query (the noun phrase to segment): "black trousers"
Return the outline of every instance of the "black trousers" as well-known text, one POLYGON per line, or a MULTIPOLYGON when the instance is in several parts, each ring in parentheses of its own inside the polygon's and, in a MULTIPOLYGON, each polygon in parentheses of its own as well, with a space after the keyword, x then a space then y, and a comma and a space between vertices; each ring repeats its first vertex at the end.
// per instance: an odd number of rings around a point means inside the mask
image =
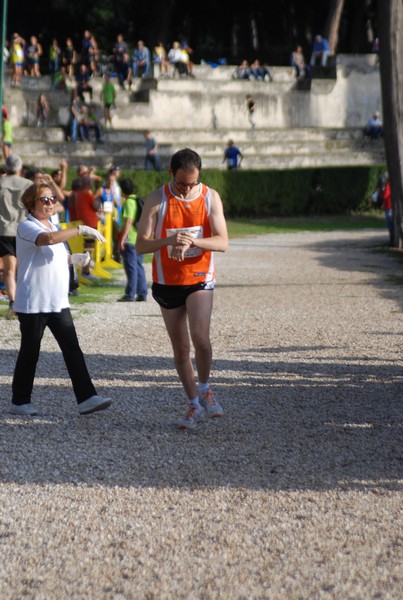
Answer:
POLYGON ((91 380, 82 351, 80 347, 70 309, 66 308, 57 313, 37 313, 33 314, 17 313, 20 325, 21 343, 14 372, 12 387, 12 403, 18 405, 25 404, 30 402, 41 343, 45 328, 48 327, 54 336, 62 352, 67 369, 72 382, 74 392, 78 403, 82 402, 97 393, 91 380))

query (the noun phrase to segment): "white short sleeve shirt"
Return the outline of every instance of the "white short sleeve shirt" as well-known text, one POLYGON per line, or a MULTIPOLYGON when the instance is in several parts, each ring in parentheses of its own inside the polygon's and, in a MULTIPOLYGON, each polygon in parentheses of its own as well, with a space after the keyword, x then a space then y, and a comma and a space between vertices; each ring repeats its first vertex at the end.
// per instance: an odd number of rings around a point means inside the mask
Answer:
POLYGON ((63 309, 70 307, 68 298, 69 284, 68 252, 63 242, 48 246, 37 246, 36 241, 39 235, 46 231, 57 231, 56 227, 49 221, 49 227, 45 226, 30 214, 28 219, 18 225, 16 239, 16 247, 18 264, 16 293, 13 310, 18 313, 42 313, 59 312, 63 309))

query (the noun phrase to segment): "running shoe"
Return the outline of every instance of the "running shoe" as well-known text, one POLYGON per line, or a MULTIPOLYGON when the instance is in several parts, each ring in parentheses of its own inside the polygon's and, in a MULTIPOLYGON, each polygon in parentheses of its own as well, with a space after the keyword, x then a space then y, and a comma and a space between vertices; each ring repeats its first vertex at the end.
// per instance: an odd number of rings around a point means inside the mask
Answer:
POLYGON ((222 407, 215 399, 212 391, 209 389, 203 393, 199 393, 199 401, 205 411, 207 417, 218 417, 222 416, 224 411, 222 407))
POLYGON ((194 429, 197 423, 203 419, 205 415, 205 412, 203 408, 190 405, 187 413, 184 418, 180 420, 179 425, 179 429, 194 429))

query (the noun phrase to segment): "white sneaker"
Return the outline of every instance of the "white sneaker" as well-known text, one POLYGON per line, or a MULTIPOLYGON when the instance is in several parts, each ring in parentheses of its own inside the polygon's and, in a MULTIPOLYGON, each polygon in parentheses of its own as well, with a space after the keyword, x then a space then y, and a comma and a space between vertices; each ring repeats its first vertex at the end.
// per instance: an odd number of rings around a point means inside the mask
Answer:
POLYGON ((193 406, 195 405, 190 405, 187 413, 184 418, 180 420, 179 425, 179 429, 193 429, 197 426, 195 425, 204 418, 205 414, 204 408, 193 406))
POLYGON ((27 416, 33 416, 38 414, 38 412, 35 406, 30 403, 26 403, 21 405, 11 404, 10 410, 9 412, 14 415, 27 416))
POLYGON ((223 415, 223 409, 221 405, 216 401, 212 392, 209 388, 205 393, 199 393, 199 401, 206 413, 207 417, 219 417, 223 415))
POLYGON ((78 405, 79 413, 83 415, 92 413, 98 411, 103 410, 109 407, 112 401, 110 398, 102 397, 103 396, 94 395, 78 405))

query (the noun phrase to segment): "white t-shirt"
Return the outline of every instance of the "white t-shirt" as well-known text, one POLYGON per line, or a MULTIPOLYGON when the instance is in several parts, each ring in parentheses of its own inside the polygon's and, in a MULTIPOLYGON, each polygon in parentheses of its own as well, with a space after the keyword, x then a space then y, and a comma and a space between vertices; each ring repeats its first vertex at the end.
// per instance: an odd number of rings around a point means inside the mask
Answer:
POLYGON ((16 249, 18 265, 16 294, 13 309, 16 313, 41 313, 58 312, 70 306, 68 297, 69 283, 68 253, 64 243, 59 243, 49 246, 37 246, 35 242, 39 235, 45 231, 58 231, 56 227, 50 222, 48 228, 31 215, 29 215, 28 219, 18 225, 16 239, 16 249))

